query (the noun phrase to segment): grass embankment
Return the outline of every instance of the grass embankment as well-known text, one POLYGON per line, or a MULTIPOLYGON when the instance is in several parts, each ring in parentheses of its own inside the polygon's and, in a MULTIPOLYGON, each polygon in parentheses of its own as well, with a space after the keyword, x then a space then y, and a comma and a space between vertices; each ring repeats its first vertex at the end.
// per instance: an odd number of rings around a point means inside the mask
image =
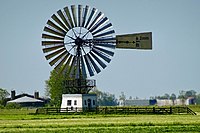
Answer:
MULTIPOLYGON (((0 132, 27 132, 31 133, 40 132, 46 132, 50 133, 57 132, 68 132, 72 133, 77 132, 91 132, 89 133, 98 132, 110 132, 125 133, 123 132, 149 133, 158 132, 158 133, 162 132, 175 133, 180 132, 191 133, 200 131, 200 115, 195 115, 197 116, 191 115, 29 115, 29 113, 33 113, 35 110, 24 110, 0 110, 0 132)), ((195 106, 194 105, 195 110, 200 112, 200 108, 195 106)))

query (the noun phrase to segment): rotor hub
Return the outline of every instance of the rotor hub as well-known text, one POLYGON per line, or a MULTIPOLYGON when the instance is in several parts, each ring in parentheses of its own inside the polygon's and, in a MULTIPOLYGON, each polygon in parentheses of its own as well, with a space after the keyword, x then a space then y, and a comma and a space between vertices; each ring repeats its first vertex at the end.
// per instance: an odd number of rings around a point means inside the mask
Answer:
POLYGON ((78 46, 82 46, 84 42, 84 40, 79 37, 78 36, 75 40, 75 44, 78 46))

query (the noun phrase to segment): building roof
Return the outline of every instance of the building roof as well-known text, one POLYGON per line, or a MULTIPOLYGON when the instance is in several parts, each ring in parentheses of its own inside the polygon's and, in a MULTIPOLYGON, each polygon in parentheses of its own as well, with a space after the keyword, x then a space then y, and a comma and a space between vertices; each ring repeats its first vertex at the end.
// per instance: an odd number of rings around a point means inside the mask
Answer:
POLYGON ((98 96, 95 94, 63 94, 64 97, 76 97, 89 96, 98 96))
POLYGON ((20 103, 33 102, 31 103, 36 102, 44 102, 44 101, 30 97, 26 96, 25 96, 18 98, 7 102, 10 103, 20 103))

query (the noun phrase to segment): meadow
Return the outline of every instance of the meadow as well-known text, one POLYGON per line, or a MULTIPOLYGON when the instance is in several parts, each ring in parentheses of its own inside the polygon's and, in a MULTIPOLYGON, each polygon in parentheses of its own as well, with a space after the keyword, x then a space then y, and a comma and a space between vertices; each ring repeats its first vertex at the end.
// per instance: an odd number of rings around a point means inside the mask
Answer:
POLYGON ((0 110, 0 132, 13 133, 13 132, 18 133, 22 132, 37 133, 45 132, 52 133, 66 132, 71 133, 88 133, 86 132, 93 133, 97 132, 100 133, 105 133, 109 132, 123 133, 127 132, 128 133, 134 132, 135 133, 158 133, 162 132, 173 133, 196 133, 200 131, 200 108, 193 105, 193 109, 199 115, 124 115, 98 115, 94 114, 76 115, 34 115, 35 109, 20 109, 8 110, 4 109, 0 110))

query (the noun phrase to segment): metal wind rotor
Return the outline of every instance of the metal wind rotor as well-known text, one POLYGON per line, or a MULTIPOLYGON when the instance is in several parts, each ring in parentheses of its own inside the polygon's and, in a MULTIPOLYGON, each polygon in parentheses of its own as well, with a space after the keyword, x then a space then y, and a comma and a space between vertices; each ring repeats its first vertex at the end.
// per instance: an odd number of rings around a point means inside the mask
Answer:
POLYGON ((86 79, 87 77, 94 76, 95 73, 99 73, 103 69, 104 69, 111 60, 111 58, 114 54, 114 50, 116 46, 116 41, 115 32, 112 28, 112 24, 109 21, 107 17, 105 17, 103 13, 99 11, 95 8, 91 8, 88 6, 77 5, 79 6, 72 5, 71 7, 66 7, 63 9, 59 10, 54 14, 51 17, 47 22, 43 30, 42 39, 43 52, 45 53, 45 56, 51 66, 55 66, 55 70, 56 70, 60 73, 64 73, 75 79, 86 79))

